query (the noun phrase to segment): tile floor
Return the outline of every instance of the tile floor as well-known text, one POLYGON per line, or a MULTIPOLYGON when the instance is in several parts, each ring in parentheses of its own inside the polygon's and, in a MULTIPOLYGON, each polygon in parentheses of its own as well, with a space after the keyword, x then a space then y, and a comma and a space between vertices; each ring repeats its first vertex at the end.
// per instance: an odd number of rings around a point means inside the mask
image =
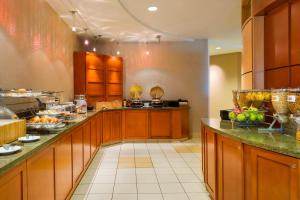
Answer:
POLYGON ((210 199, 203 183, 203 176, 201 170, 201 157, 199 140, 190 140, 186 142, 168 143, 125 143, 103 148, 97 154, 73 195, 72 200, 79 200, 86 199, 89 200, 208 200, 210 199))

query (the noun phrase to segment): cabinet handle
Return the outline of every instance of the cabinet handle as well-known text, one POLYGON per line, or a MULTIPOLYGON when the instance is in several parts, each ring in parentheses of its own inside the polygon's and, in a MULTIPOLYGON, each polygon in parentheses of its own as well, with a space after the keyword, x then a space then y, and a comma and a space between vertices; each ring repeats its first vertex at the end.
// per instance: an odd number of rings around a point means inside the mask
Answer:
POLYGON ((289 166, 293 169, 296 169, 297 168, 297 164, 291 164, 291 166, 289 166))

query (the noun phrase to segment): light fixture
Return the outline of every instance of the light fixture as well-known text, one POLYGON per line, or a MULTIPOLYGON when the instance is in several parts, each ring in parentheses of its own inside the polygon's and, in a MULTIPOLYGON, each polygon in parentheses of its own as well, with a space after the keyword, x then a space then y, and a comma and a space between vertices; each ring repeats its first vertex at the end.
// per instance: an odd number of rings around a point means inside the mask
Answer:
POLYGON ((119 55, 120 55, 120 51, 117 51, 116 54, 119 55))
POLYGON ((72 31, 75 32, 76 32, 77 28, 76 30, 75 22, 75 19, 77 11, 73 10, 70 11, 70 12, 72 15, 72 31))
POLYGON ((157 35, 156 37, 158 41, 159 45, 161 41, 161 35, 157 35))
MULTIPOLYGON (((89 44, 89 40, 87 38, 85 39, 84 44, 87 45, 89 44)), ((87 37, 87 34, 88 28, 86 28, 84 29, 85 35, 84 33, 85 37, 87 37)))
POLYGON ((148 9, 148 11, 153 12, 157 11, 159 9, 155 6, 149 6, 148 9))
POLYGON ((150 55, 150 53, 147 49, 146 54, 146 55, 150 55))
POLYGON ((219 46, 214 49, 218 50, 223 49, 219 46))
POLYGON ((103 36, 101 35, 98 35, 94 36, 94 43, 93 41, 94 45, 93 50, 95 53, 97 51, 96 47, 97 45, 97 40, 101 38, 103 36))
POLYGON ((93 51, 96 52, 96 47, 95 48, 94 46, 93 51))

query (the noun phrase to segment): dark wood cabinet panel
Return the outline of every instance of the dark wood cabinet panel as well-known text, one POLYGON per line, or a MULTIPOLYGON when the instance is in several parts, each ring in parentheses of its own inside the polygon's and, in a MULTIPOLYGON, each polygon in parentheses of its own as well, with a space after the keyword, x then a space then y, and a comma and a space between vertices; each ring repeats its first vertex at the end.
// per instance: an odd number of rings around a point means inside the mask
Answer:
POLYGON ((107 84, 106 91, 107 89, 107 96, 121 96, 122 94, 123 88, 122 84, 107 84))
POLYGON ((102 139, 103 143, 109 142, 111 139, 111 125, 112 117, 111 112, 107 111, 108 112, 103 112, 103 134, 102 132, 103 136, 102 139))
POLYGON ((96 96, 104 96, 105 94, 105 85, 100 83, 89 83, 87 84, 86 85, 86 91, 87 95, 96 96))
POLYGON ((27 200, 27 186, 26 177, 26 164, 22 164, 11 170, 1 177, 0 184, 0 199, 7 200, 27 200))
POLYGON ((92 156, 96 151, 97 147, 97 140, 98 124, 98 119, 97 117, 93 117, 95 118, 91 119, 91 152, 92 156))
POLYGON ((146 110, 128 110, 124 111, 123 124, 124 122, 124 139, 147 139, 149 136, 149 122, 148 111, 146 110))
POLYGON ((75 129, 72 133, 72 157, 73 175, 73 183, 75 183, 77 182, 80 175, 84 168, 83 159, 83 131, 82 127, 75 129))
POLYGON ((181 138, 188 137, 189 127, 189 113, 188 109, 182 109, 180 110, 175 110, 171 111, 171 126, 172 138, 174 139, 178 138, 177 139, 181 138))
POLYGON ((290 86, 295 88, 296 87, 300 87, 300 65, 296 66, 292 66, 290 69, 291 80, 291 84, 290 86))
POLYGON ((86 58, 86 53, 84 52, 74 52, 73 56, 74 70, 74 94, 86 94, 86 61, 85 56, 86 58))
POLYGON ((264 34, 265 38, 264 37, 265 45, 265 68, 268 69, 280 67, 289 66, 289 3, 284 3, 274 9, 268 13, 265 17, 265 24, 264 28, 265 28, 264 34))
POLYGON ((91 126, 90 122, 87 122, 87 123, 83 125, 83 149, 84 161, 84 165, 86 166, 91 157, 91 126))
POLYGON ((112 118, 111 125, 111 139, 115 141, 121 140, 122 120, 122 111, 112 111, 112 116, 111 120, 112 118))
POLYGON ((104 70, 93 70, 89 69, 85 72, 87 73, 86 77, 87 83, 91 82, 96 83, 103 83, 105 82, 105 78, 104 74, 105 74, 104 70))
POLYGON ((292 0, 291 7, 291 64, 293 65, 300 64, 300 0, 292 0))
POLYGON ((280 68, 272 70, 265 71, 265 88, 269 89, 272 88, 280 88, 289 87, 289 67, 283 67, 285 68, 280 68))
POLYGON ((98 128, 97 133, 97 146, 100 146, 102 143, 103 127, 103 114, 101 113, 99 113, 97 119, 97 130, 98 128))
POLYGON ((151 138, 170 138, 171 136, 171 115, 170 111, 150 111, 150 134, 151 138))
POLYGON ((288 199, 290 200, 299 199, 300 195, 299 190, 300 179, 299 174, 299 164, 297 159, 279 154, 271 152, 248 146, 247 147, 250 159, 249 165, 251 170, 246 171, 251 174, 245 177, 250 177, 249 184, 246 190, 249 190, 248 194, 250 199, 254 199, 269 200, 269 199, 276 200, 288 199))
POLYGON ((112 56, 108 56, 107 55, 106 60, 107 69, 113 71, 122 71, 123 69, 123 59, 120 57, 112 56))
POLYGON ((27 161, 27 181, 28 195, 28 199, 33 200, 40 200, 42 194, 43 200, 51 200, 55 199, 55 195, 54 170, 54 152, 53 147, 50 147, 45 150, 39 153, 33 157, 28 160, 27 161))
POLYGON ((105 56, 94 54, 96 53, 87 52, 86 55, 85 59, 86 61, 86 65, 87 69, 104 69, 105 67, 105 56))
POLYGON ((268 7, 276 2, 276 0, 252 0, 252 14, 253 16, 258 15, 265 12, 263 11, 268 7))
POLYGON ((213 199, 217 199, 217 195, 216 186, 217 183, 216 178, 217 174, 216 173, 216 162, 217 142, 217 138, 215 133, 214 132, 207 128, 205 128, 205 155, 206 153, 205 160, 205 172, 204 174, 205 184, 208 191, 213 198, 213 199))
POLYGON ((64 200, 68 195, 72 188, 72 144, 71 133, 60 140, 55 146, 55 199, 58 200, 64 200))
POLYGON ((239 200, 243 199, 244 195, 243 171, 243 147, 241 143, 225 137, 218 135, 217 138, 217 152, 218 174, 218 199, 223 200, 239 200))
POLYGON ((106 76, 107 83, 117 83, 121 84, 122 82, 122 72, 118 71, 107 71, 107 78, 106 76))

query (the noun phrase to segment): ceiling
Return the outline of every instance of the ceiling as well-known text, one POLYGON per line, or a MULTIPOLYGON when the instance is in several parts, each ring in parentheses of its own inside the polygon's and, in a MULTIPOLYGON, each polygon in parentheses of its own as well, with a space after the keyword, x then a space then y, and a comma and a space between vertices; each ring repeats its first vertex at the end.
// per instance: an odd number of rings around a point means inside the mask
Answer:
MULTIPOLYGON (((103 38, 122 42, 155 41, 158 34, 162 36, 162 41, 192 41, 196 39, 203 39, 207 38, 209 41, 209 49, 211 55, 240 51, 242 46, 241 43, 241 28, 240 24, 241 12, 241 0, 47 0, 50 5, 63 19, 68 24, 72 26, 74 22, 69 11, 74 10, 79 11, 75 18, 75 26, 82 29, 88 27, 88 34, 93 35, 103 35, 103 38), (158 7, 157 12, 149 12, 147 8, 153 5, 158 7), (222 47, 218 51, 216 47, 222 47)), ((80 35, 84 31, 79 31, 80 35)))

